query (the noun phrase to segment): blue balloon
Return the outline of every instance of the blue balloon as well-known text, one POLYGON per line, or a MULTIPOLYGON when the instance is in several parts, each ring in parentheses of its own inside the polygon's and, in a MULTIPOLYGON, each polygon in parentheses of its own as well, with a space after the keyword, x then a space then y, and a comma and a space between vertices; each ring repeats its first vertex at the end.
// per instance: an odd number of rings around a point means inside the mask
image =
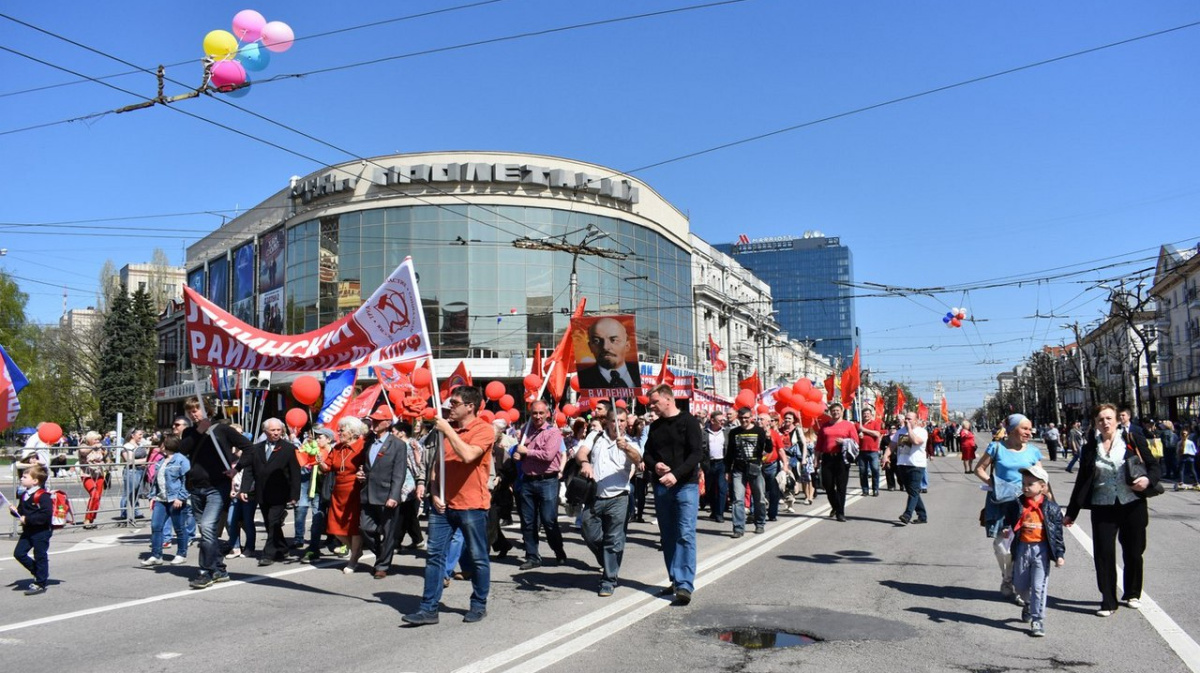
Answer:
POLYGON ((243 66, 249 72, 259 72, 265 69, 269 64, 271 59, 269 50, 263 48, 257 43, 252 43, 243 46, 239 49, 235 57, 243 66))
POLYGON ((944 324, 945 322, 946 324, 950 323, 951 319, 949 316, 947 316, 942 318, 944 324))

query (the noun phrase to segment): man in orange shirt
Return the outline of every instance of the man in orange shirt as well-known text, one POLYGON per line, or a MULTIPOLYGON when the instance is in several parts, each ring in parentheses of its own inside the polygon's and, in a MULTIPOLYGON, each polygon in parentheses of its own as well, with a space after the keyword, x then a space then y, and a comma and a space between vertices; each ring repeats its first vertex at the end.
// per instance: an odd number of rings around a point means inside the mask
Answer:
POLYGON ((472 564, 470 608, 463 621, 469 623, 481 621, 486 615, 486 604, 490 583, 490 568, 487 539, 487 522, 491 496, 488 485, 494 430, 491 424, 477 417, 483 397, 477 387, 459 386, 452 391, 448 404, 447 417, 437 417, 434 428, 443 435, 445 474, 438 473, 436 459, 428 490, 432 494, 428 525, 427 562, 422 600, 419 611, 403 616, 404 623, 422 625, 437 623, 448 551, 454 533, 461 530, 467 552, 472 564), (443 484, 445 500, 438 497, 443 484))

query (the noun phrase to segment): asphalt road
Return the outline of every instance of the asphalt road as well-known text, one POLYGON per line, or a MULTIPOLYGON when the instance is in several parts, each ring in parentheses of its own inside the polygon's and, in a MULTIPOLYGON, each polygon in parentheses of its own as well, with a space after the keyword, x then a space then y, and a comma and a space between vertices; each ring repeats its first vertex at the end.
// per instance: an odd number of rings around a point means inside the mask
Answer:
MULTIPOLYGON (((479 624, 463 624, 470 582, 456 581, 445 593, 441 624, 424 627, 401 627, 400 616, 418 607, 424 562, 413 555, 400 556, 393 576, 376 581, 365 571, 347 577, 334 560, 319 565, 279 564, 260 570, 250 558, 229 562, 235 581, 196 592, 186 587, 195 565, 143 569, 137 563, 148 551, 149 528, 59 532, 52 543, 50 591, 34 598, 21 595, 29 577, 11 558, 12 539, 0 538, 0 583, 12 590, 0 594, 0 659, 11 672, 32 667, 131 673, 164 670, 355 671, 802 671, 903 669, 913 671, 1200 671, 1200 592, 1196 580, 1200 492, 1169 492, 1153 500, 1146 566, 1146 603, 1141 612, 1123 609, 1107 620, 1093 616, 1098 600, 1089 548, 1069 532, 1067 566, 1051 572, 1045 639, 1027 637, 1017 607, 998 598, 998 571, 977 519, 983 496, 955 456, 933 460, 928 504, 932 523, 902 527, 895 522, 904 502, 899 492, 850 499, 847 523, 831 521, 822 500, 768 526, 766 534, 730 539, 729 525, 700 520, 700 568, 694 602, 681 608, 653 595, 666 581, 653 524, 633 525, 620 585, 613 598, 596 597, 598 574, 576 531, 566 532, 569 565, 519 572, 519 557, 494 562, 488 618, 479 624), (808 634, 818 642, 800 647, 742 648, 717 637, 734 627, 808 634)), ((1068 493, 1073 479, 1060 462, 1047 464, 1058 493, 1068 493)), ((1074 531, 1090 534, 1085 515, 1074 531)))

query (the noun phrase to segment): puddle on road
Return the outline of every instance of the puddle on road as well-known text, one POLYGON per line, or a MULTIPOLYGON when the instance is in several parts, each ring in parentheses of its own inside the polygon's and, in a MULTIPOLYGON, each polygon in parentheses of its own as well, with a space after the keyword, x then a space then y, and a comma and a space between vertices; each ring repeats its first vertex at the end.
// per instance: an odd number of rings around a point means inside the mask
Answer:
POLYGON ((740 629, 715 629, 705 632, 724 642, 731 643, 749 649, 765 649, 795 647, 804 647, 821 641, 807 635, 778 631, 748 628, 740 629))

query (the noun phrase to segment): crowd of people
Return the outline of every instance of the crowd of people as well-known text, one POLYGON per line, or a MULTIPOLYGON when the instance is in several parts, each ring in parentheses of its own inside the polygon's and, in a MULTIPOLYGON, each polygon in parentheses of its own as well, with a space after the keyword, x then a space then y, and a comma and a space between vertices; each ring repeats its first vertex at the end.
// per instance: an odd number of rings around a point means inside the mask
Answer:
MULTIPOLYGON (((988 486, 980 519, 997 561, 1001 596, 1019 604, 1033 636, 1045 634, 1046 581, 1051 567, 1064 564, 1063 528, 1072 526, 1082 508, 1091 512, 1101 617, 1139 604, 1148 514, 1145 499, 1161 492, 1168 450, 1179 481, 1195 472, 1196 447, 1186 428, 1173 438, 1171 424, 1131 423, 1130 411, 1101 404, 1089 431, 1074 423, 1063 438, 1051 423, 1040 432, 1051 461, 1064 448, 1081 471, 1068 501, 1055 498, 1029 418, 1010 415, 980 455, 970 421, 934 426, 911 413, 885 425, 868 407, 852 422, 835 402, 817 427, 803 425, 795 412, 774 413, 765 408, 689 413, 679 409, 669 385, 653 388, 644 418, 602 399, 593 404, 590 418, 559 429, 546 402, 532 402, 524 425, 480 418, 484 398, 477 388, 454 388, 441 417, 410 424, 382 406, 365 419, 343 418, 332 428, 317 426, 298 436, 277 419, 265 420, 256 439, 236 424, 213 421, 212 410, 193 397, 168 431, 149 438, 136 429, 121 446, 94 432, 83 435, 76 469, 89 498, 83 526, 91 528, 114 463, 122 469, 121 519, 138 517, 140 496, 147 497, 151 524, 150 551, 140 565, 187 564, 194 539, 197 571, 188 584, 198 590, 229 579, 226 560, 255 556, 260 567, 291 559, 310 564, 328 555, 346 560, 342 572, 354 574, 370 551, 372 578, 386 579, 398 551, 425 552, 426 564, 420 607, 402 620, 415 626, 438 623, 442 593, 455 577, 472 582, 467 623, 486 618, 492 553, 501 559, 519 547, 523 555, 519 572, 568 561, 558 516, 565 504, 599 570, 597 595, 608 598, 617 590, 628 528, 647 521, 647 492, 653 493, 654 517, 669 583, 661 592, 683 606, 693 599, 697 560, 696 524, 701 510, 739 539, 750 529, 759 535, 783 513, 813 504, 818 484, 826 496, 830 518, 843 523, 851 473, 857 469, 861 497, 878 497, 881 487, 907 494, 899 525, 927 524, 928 460, 958 452, 964 468, 988 486), (1116 593, 1116 542, 1121 542, 1125 590, 1119 602, 1116 593), (515 515, 520 522, 521 540, 505 537, 515 515), (266 529, 263 537, 257 531, 256 514, 266 529)), ((26 593, 45 592, 50 534, 47 455, 34 449, 16 465, 23 473, 12 513, 24 524, 16 555, 35 578, 26 593)))

